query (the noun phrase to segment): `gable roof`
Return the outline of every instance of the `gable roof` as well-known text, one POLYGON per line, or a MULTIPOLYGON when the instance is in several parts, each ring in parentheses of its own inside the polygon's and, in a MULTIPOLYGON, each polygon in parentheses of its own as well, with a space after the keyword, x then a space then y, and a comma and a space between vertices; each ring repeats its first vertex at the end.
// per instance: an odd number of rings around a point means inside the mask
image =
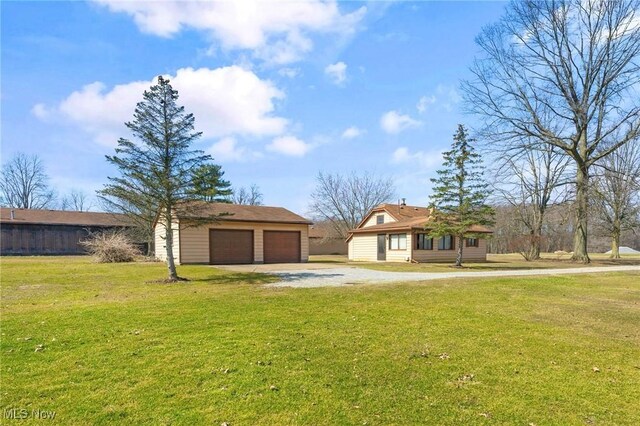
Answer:
POLYGON ((57 210, 23 209, 11 208, 0 208, 0 223, 7 224, 30 224, 63 225, 92 226, 121 227, 128 226, 132 226, 131 222, 125 215, 116 213, 67 211, 57 210), (12 210, 14 218, 10 218, 12 210))
MULTIPOLYGON (((424 207, 390 204, 381 204, 372 210, 361 222, 356 229, 349 231, 348 240, 355 234, 361 234, 398 231, 399 232, 409 232, 415 230, 428 230, 428 226, 430 221, 431 209, 424 207), (397 222, 390 222, 368 226, 364 228, 360 227, 373 215, 384 211, 391 215, 397 222)), ((474 225, 469 228, 469 232, 474 233, 485 233, 489 234, 493 232, 489 229, 480 225, 474 225)))
POLYGON ((295 224, 312 224, 312 222, 282 207, 240 205, 236 204, 205 202, 191 202, 188 210, 178 211, 177 216, 179 220, 200 219, 226 213, 230 215, 221 217, 218 220, 229 221, 252 222, 286 223, 295 224))

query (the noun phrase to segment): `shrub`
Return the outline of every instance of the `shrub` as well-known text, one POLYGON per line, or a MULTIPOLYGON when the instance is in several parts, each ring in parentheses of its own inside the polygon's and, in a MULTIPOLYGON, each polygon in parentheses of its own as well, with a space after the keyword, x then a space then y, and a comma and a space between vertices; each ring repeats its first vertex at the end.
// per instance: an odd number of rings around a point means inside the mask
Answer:
POLYGON ((135 260, 136 256, 140 255, 139 249, 131 241, 128 237, 121 232, 102 232, 92 234, 85 240, 80 243, 99 263, 112 263, 131 262, 135 260))

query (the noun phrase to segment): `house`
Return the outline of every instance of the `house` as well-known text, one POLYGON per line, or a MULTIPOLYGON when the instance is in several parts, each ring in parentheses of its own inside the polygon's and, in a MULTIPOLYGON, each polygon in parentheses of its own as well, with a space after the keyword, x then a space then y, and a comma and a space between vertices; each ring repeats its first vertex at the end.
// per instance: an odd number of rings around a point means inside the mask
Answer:
MULTIPOLYGON (((348 259, 354 261, 421 262, 447 262, 455 260, 457 252, 456 248, 457 240, 451 236, 446 236, 436 239, 429 238, 428 229, 430 215, 430 209, 423 207, 409 206, 402 203, 397 204, 382 204, 373 209, 354 230, 351 230, 348 239, 348 259)), ((486 240, 482 238, 466 238, 462 257, 466 261, 485 261, 487 248, 486 240)), ((470 230, 475 234, 491 234, 490 230, 481 226, 475 226, 470 230)))
MULTIPOLYGON (((174 223, 173 246, 175 260, 180 264, 241 264, 264 263, 292 263, 307 262, 309 254, 309 231, 310 221, 286 209, 279 207, 254 206, 217 203, 199 202, 195 208, 190 208, 188 212, 177 213, 177 219, 174 223), (219 214, 227 214, 203 224, 202 219, 219 214)), ((154 226, 156 255, 161 260, 166 261, 165 226, 160 220, 154 226)))
POLYGON ((347 244, 345 239, 334 230, 330 223, 326 222, 319 222, 311 226, 309 230, 309 255, 347 255, 347 244))
POLYGON ((92 233, 108 230, 130 227, 130 223, 124 215, 112 213, 29 209, 0 208, 0 252, 1 256, 12 255, 76 255, 87 254, 80 242, 92 233))

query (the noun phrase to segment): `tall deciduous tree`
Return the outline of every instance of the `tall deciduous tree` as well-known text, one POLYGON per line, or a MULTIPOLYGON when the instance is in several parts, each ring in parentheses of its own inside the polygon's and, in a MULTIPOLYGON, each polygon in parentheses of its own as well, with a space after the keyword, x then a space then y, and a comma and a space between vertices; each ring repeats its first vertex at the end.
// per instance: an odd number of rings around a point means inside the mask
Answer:
POLYGON ((620 258, 619 250, 621 233, 625 230, 640 229, 640 208, 638 204, 640 195, 640 142, 635 142, 626 145, 597 164, 598 173, 594 177, 592 202, 601 225, 611 237, 611 258, 620 258))
POLYGON ((488 184, 484 181, 480 155, 475 150, 474 146, 475 140, 468 137, 466 128, 462 125, 458 125, 458 129, 453 138, 451 149, 443 154, 444 159, 443 168, 437 171, 439 177, 430 179, 434 183, 433 192, 430 198, 430 207, 432 211, 432 218, 429 224, 429 234, 435 237, 442 237, 446 235, 451 235, 457 239, 457 253, 455 266, 462 266, 463 247, 465 238, 481 236, 474 230, 474 226, 486 226, 492 224, 494 211, 486 202, 489 195, 488 184))
POLYGON ((19 153, 3 165, 0 175, 0 200, 3 205, 10 207, 28 209, 40 209, 51 208, 55 201, 55 192, 49 187, 48 178, 41 160, 37 155, 27 155, 23 153, 19 153))
POLYGON ((248 189, 244 187, 236 188, 232 189, 231 201, 232 203, 242 205, 251 205, 258 206, 263 205, 263 195, 260 190, 260 189, 256 184, 252 184, 248 189))
POLYGON ((467 108, 485 119, 485 137, 491 137, 493 141, 517 148, 525 143, 553 145, 572 160, 575 170, 576 215, 573 260, 589 263, 587 245, 588 229, 587 211, 590 167, 638 136, 640 132, 640 103, 638 93, 640 85, 640 2, 636 0, 524 0, 512 2, 502 20, 483 29, 476 41, 484 53, 472 66, 474 78, 462 84, 467 108))
POLYGON ((192 187, 188 192, 193 198, 209 202, 220 202, 227 203, 231 202, 230 198, 232 194, 231 183, 227 180, 223 179, 224 173, 220 165, 212 164, 205 164, 193 170, 192 183, 192 187))
POLYGON ((61 205, 61 209, 64 210, 77 211, 82 212, 90 210, 92 206, 91 202, 88 198, 87 194, 83 191, 74 189, 67 195, 62 198, 61 205))
POLYGON ((527 260, 536 260, 540 258, 541 246, 543 231, 547 210, 551 205, 562 202, 566 199, 566 193, 563 189, 567 178, 567 169, 569 160, 558 148, 548 145, 540 145, 539 147, 525 149, 517 155, 504 154, 499 158, 495 182, 493 186, 500 198, 508 203, 512 208, 516 219, 526 231, 526 245, 518 248, 522 256, 527 260))
POLYGON ((118 142, 115 155, 106 156, 108 162, 116 166, 121 174, 117 177, 109 177, 109 183, 99 193, 103 198, 107 199, 135 218, 148 218, 150 213, 155 210, 159 224, 163 226, 169 281, 175 281, 179 279, 176 268, 173 250, 173 227, 178 211, 186 213, 190 205, 187 201, 191 199, 189 192, 193 187, 194 171, 211 160, 211 157, 191 148, 192 143, 202 135, 194 130, 194 116, 185 112, 184 107, 177 104, 178 92, 172 88, 169 81, 160 76, 157 83, 143 93, 143 100, 137 104, 134 114, 134 120, 125 124, 136 138, 136 142, 121 138, 118 142))
POLYGON ((394 195, 394 186, 391 179, 374 175, 370 173, 364 173, 360 175, 353 173, 348 175, 336 174, 325 174, 320 172, 316 179, 316 187, 311 197, 312 201, 310 207, 312 215, 331 224, 337 235, 346 238, 349 230, 354 229, 373 208, 382 203, 390 201, 394 195))

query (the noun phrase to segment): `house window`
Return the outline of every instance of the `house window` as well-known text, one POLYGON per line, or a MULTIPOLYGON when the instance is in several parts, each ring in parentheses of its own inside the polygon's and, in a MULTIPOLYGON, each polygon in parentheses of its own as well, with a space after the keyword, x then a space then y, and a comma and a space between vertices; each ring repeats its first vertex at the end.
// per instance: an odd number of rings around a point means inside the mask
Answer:
POLYGON ((479 240, 476 238, 467 238, 466 241, 466 247, 478 247, 479 245, 479 240))
POLYGON ((420 233, 416 235, 416 249, 419 250, 432 250, 433 248, 433 239, 428 236, 428 234, 420 233))
POLYGON ((389 249, 392 250, 406 250, 406 234, 390 234, 389 237, 389 249))
POLYGON ((451 235, 446 235, 442 237, 441 237, 438 242, 438 250, 453 250, 455 247, 454 241, 454 237, 451 235))
POLYGON ((376 218, 376 224, 384 224, 384 215, 377 215, 376 218))

